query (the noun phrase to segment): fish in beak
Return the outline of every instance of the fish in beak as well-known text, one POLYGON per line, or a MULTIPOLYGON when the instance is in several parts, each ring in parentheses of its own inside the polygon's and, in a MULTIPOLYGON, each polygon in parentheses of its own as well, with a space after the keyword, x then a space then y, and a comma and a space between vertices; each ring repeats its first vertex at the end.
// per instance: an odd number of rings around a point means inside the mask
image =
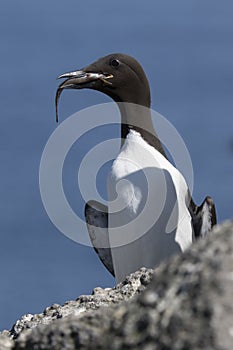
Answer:
POLYGON ((83 70, 79 70, 77 71, 76 71, 65 73, 57 77, 57 79, 62 79, 66 78, 66 80, 60 84, 56 92, 55 102, 56 108, 56 122, 58 122, 58 105, 59 99, 61 94, 64 89, 77 89, 90 88, 94 88, 94 84, 98 81, 100 81, 105 84, 110 86, 113 84, 107 79, 114 78, 112 74, 105 73, 87 72, 83 70))

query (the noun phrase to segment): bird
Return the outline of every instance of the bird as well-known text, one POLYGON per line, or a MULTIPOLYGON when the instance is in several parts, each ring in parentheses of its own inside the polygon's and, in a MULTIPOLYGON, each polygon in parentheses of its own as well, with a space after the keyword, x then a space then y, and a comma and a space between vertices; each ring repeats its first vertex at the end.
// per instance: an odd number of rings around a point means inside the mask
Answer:
POLYGON ((58 103, 61 93, 65 89, 90 89, 99 91, 107 95, 118 105, 121 116, 121 146, 118 154, 113 163, 106 182, 108 193, 108 206, 93 200, 88 201, 85 206, 85 215, 87 227, 92 244, 101 261, 107 269, 116 279, 117 283, 123 281, 126 276, 142 267, 153 268, 169 257, 184 251, 197 239, 208 235, 217 221, 215 203, 211 197, 207 196, 199 207, 192 198, 187 184, 182 174, 169 161, 163 146, 153 126, 151 115, 151 96, 149 83, 146 75, 140 63, 132 56, 120 53, 114 53, 103 57, 81 69, 62 74, 57 79, 65 79, 57 88, 55 101, 56 105, 56 118, 58 122, 58 103))

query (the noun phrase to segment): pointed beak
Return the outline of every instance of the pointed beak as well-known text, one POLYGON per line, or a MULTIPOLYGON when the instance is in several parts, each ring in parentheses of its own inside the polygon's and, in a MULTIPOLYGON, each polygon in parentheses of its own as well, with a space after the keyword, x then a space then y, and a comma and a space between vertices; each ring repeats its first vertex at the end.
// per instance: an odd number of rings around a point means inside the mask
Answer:
POLYGON ((57 79, 70 78, 80 78, 84 76, 85 76, 86 72, 82 71, 84 70, 80 70, 78 71, 68 72, 61 75, 57 77, 57 79))
POLYGON ((91 88, 94 83, 95 82, 101 80, 104 84, 111 85, 113 84, 107 79, 114 78, 112 74, 105 73, 101 73, 87 72, 84 70, 79 70, 77 71, 76 71, 65 73, 57 77, 57 79, 62 79, 66 78, 66 80, 59 85, 57 90, 56 93, 55 101, 56 109, 56 122, 58 122, 58 104, 61 93, 64 89, 76 89, 91 88))

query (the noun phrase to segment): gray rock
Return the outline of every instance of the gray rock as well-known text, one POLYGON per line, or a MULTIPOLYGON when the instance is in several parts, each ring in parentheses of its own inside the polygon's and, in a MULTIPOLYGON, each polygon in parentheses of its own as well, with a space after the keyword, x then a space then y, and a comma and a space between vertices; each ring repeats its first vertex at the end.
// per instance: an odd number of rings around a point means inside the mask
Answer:
POLYGON ((64 318, 70 315, 78 317, 84 314, 89 310, 96 310, 102 306, 107 306, 111 304, 116 304, 125 300, 132 298, 135 294, 139 294, 148 285, 152 278, 153 274, 153 270, 143 268, 128 278, 114 288, 109 288, 103 289, 98 287, 93 290, 92 295, 82 295, 75 301, 68 301, 62 306, 58 304, 54 304, 51 306, 46 308, 43 313, 34 315, 29 314, 25 315, 15 323, 10 332, 10 336, 15 340, 23 330, 33 329, 39 325, 48 325, 55 320, 58 319, 64 318))
POLYGON ((0 333, 0 349, 3 350, 9 350, 13 349, 14 345, 14 341, 10 338, 10 333, 8 331, 4 331, 0 333))
POLYGON ((233 223, 228 222, 216 228, 211 236, 194 244, 188 251, 181 255, 175 257, 155 270, 152 282, 145 288, 150 281, 152 274, 152 270, 143 269, 131 275, 114 289, 95 289, 92 296, 81 296, 77 301, 69 302, 63 306, 55 305, 46 309, 43 314, 33 316, 27 315, 15 324, 11 332, 0 335, 0 345, 3 338, 10 341, 8 348, 4 344, 0 349, 24 350, 49 349, 53 350, 94 349, 100 349, 189 350, 232 350, 233 340, 233 223), (8 337, 15 338, 14 343, 8 337))

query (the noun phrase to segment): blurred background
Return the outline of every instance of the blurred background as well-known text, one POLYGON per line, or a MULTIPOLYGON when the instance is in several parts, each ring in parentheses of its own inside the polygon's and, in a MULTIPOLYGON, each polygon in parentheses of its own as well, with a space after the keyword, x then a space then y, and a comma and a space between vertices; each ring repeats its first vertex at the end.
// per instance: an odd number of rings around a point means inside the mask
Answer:
MULTIPOLYGON (((90 294, 95 286, 108 287, 114 286, 114 280, 100 262, 92 249, 69 240, 54 227, 44 210, 39 191, 39 167, 42 151, 49 137, 56 127, 54 102, 55 92, 58 85, 56 78, 59 74, 82 67, 100 57, 112 52, 124 52, 136 57, 143 66, 150 82, 152 95, 152 107, 170 120, 182 136, 189 150, 193 162, 194 174, 194 199, 199 204, 208 193, 213 197, 217 206, 218 218, 220 222, 233 216, 233 23, 233 4, 231 0, 178 0, 174 1, 160 0, 113 2, 102 0, 95 2, 88 0, 48 1, 13 0, 1 2, 0 25, 1 40, 0 91, 1 111, 0 124, 1 189, 0 206, 0 330, 9 328, 22 314, 42 312, 45 307, 53 303, 63 303, 84 294, 90 294)), ((108 97, 90 90, 64 92, 60 102, 60 119, 63 120, 76 111, 95 104, 110 101, 108 97)), ((78 201, 75 193, 77 166, 72 156, 66 163, 65 178, 65 188, 67 196, 77 212, 82 212, 84 203, 78 201)))

